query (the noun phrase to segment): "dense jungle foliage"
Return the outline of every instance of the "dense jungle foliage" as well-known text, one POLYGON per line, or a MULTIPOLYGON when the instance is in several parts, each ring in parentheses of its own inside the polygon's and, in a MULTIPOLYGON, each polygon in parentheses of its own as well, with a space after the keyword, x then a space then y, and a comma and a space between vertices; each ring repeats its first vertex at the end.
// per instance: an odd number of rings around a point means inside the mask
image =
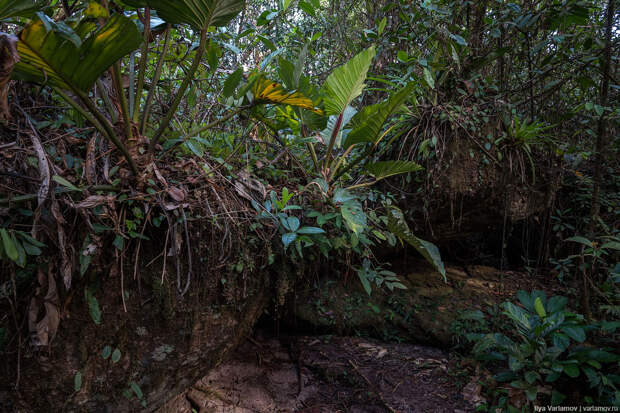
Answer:
MULTIPOLYGON (((19 411, 20 387, 41 379, 22 373, 23 366, 44 365, 45 352, 56 361, 64 323, 79 322, 101 330, 111 304, 102 297, 113 294, 117 310, 127 315, 154 299, 168 318, 178 317, 178 303, 194 303, 194 297, 213 297, 214 306, 237 306, 264 282, 275 317, 298 286, 312 286, 314 277, 327 277, 371 295, 410 292, 396 263, 405 255, 430 264, 439 280, 448 285, 447 266, 490 265, 501 271, 518 270, 530 286, 489 311, 483 303, 455 316, 451 329, 455 355, 475 364, 481 395, 475 404, 478 411, 529 411, 540 405, 620 406, 620 250, 619 75, 620 15, 614 0, 476 1, 424 0, 0 0, 0 351, 8 396, 0 394, 0 405, 19 411)), ((63 379, 58 402, 63 409, 91 389, 88 368, 75 368, 63 379)), ((159 407, 149 399, 147 383, 128 373, 121 380, 134 409, 159 407)), ((80 347, 82 360, 97 358, 111 369, 125 357, 121 344, 99 346, 80 347)))

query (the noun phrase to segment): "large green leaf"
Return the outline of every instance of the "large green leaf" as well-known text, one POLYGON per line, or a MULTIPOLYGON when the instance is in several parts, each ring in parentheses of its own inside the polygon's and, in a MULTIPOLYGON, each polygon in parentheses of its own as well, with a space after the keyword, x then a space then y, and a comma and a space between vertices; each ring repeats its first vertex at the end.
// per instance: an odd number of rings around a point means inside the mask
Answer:
POLYGON ((400 174, 419 171, 424 168, 415 162, 407 161, 380 161, 367 165, 366 170, 375 177, 377 181, 388 177, 400 174))
POLYGON ((376 54, 375 46, 372 46, 354 57, 346 63, 333 71, 327 79, 323 87, 325 95, 325 111, 327 115, 333 115, 342 113, 347 106, 363 91, 368 70, 372 61, 376 54))
POLYGON ((390 205, 387 212, 388 218, 388 228, 393 234, 406 241, 416 249, 429 263, 433 265, 436 270, 446 279, 446 271, 438 249, 435 245, 427 241, 421 239, 413 235, 408 226, 400 209, 390 205))
POLYGON ((0 0, 0 20, 7 19, 13 17, 29 16, 35 12, 43 8, 46 4, 46 2, 41 0, 0 0))
POLYGON ((208 28, 210 26, 224 26, 245 8, 245 0, 146 0, 146 2, 151 8, 155 9, 160 17, 167 22, 174 24, 186 23, 191 25, 195 29, 200 30, 208 28))
POLYGON ((341 204, 341 214, 348 228, 352 231, 358 236, 362 233, 364 229, 367 225, 367 218, 362 206, 360 202, 356 200, 350 200, 341 204))
POLYGON ((124 15, 114 14, 103 27, 97 29, 93 23, 84 19, 74 30, 64 23, 57 23, 39 12, 33 21, 24 28, 20 34, 17 48, 21 60, 15 66, 13 74, 15 78, 58 87, 65 89, 73 89, 85 92, 91 89, 97 78, 116 61, 138 47, 142 43, 142 38, 135 23, 124 15))
POLYGON ((343 146, 347 148, 352 145, 363 142, 367 142, 376 143, 379 139, 385 124, 389 117, 397 111, 411 94, 414 87, 413 81, 386 100, 386 101, 366 107, 357 114, 351 121, 352 130, 348 135, 343 146))
POLYGON ((524 331, 528 331, 531 329, 531 325, 528 314, 527 315, 526 311, 510 302, 506 302, 502 304, 504 310, 504 314, 511 318, 516 324, 520 328, 524 331))

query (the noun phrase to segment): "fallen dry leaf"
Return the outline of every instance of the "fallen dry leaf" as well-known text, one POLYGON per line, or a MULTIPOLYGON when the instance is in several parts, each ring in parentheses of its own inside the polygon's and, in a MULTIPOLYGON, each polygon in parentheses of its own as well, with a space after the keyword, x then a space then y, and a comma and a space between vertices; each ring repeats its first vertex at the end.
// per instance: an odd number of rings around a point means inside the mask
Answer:
POLYGON ((96 165, 97 167, 96 156, 97 149, 96 144, 96 135, 94 135, 89 141, 87 148, 85 163, 85 167, 84 167, 86 179, 89 185, 95 185, 97 182, 97 178, 96 165))
POLYGON ((169 187, 168 189, 167 187, 167 192, 174 200, 178 202, 182 202, 185 198, 185 195, 184 191, 178 188, 174 187, 169 187))
POLYGON ((101 205, 106 205, 113 209, 115 198, 116 200, 115 196, 111 195, 106 196, 100 195, 91 195, 76 205, 76 208, 81 209, 86 209, 95 207, 101 205))
POLYGON ((17 43, 18 39, 16 36, 5 33, 0 33, 0 121, 6 123, 10 118, 10 111, 8 101, 8 94, 9 90, 8 85, 14 65, 20 59, 17 50, 17 43))
POLYGON ((51 343, 57 332, 60 319, 59 312, 59 298, 55 280, 52 273, 52 266, 47 275, 40 269, 37 276, 39 286, 36 291, 36 296, 31 299, 28 315, 28 322, 33 346, 45 346, 51 343), (42 300, 45 313, 44 317, 40 320, 37 319, 40 311, 40 303, 42 300), (42 290, 46 290, 44 298, 42 295, 42 290))
POLYGON ((485 398, 481 396, 482 386, 479 382, 480 378, 479 376, 474 376, 467 385, 463 388, 462 393, 464 399, 474 405, 477 406, 486 402, 485 398))

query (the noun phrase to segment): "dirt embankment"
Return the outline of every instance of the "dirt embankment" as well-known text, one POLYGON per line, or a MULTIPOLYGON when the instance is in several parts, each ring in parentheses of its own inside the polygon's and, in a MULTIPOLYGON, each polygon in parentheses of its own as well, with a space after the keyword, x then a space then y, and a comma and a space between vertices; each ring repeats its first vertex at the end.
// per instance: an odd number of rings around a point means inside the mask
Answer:
POLYGON ((334 333, 342 335, 359 334, 390 340, 402 340, 447 348, 453 344, 454 324, 463 311, 479 309, 484 312, 490 307, 511 299, 519 289, 533 289, 537 286, 520 272, 503 271, 490 267, 477 265, 456 267, 448 266, 446 270, 446 281, 424 261, 414 261, 410 264, 395 270, 407 289, 390 292, 374 287, 370 298, 361 287, 358 279, 351 279, 347 284, 329 279, 318 280, 319 287, 297 291, 292 310, 293 320, 298 325, 320 333, 334 333))

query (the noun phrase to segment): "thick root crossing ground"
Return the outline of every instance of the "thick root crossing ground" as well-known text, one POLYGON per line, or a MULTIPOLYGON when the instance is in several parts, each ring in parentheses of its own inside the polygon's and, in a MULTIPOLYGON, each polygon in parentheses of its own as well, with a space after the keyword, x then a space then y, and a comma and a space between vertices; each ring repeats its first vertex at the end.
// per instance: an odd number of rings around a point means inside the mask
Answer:
POLYGON ((231 359, 212 371, 184 393, 165 405, 158 413, 191 412, 192 408, 201 413, 263 413, 286 412, 323 413, 346 412, 366 413, 393 412, 473 412, 473 408, 461 395, 459 379, 449 375, 447 354, 435 348, 406 344, 382 343, 374 340, 346 337, 321 336, 319 337, 265 338, 248 339, 236 352, 231 359))

